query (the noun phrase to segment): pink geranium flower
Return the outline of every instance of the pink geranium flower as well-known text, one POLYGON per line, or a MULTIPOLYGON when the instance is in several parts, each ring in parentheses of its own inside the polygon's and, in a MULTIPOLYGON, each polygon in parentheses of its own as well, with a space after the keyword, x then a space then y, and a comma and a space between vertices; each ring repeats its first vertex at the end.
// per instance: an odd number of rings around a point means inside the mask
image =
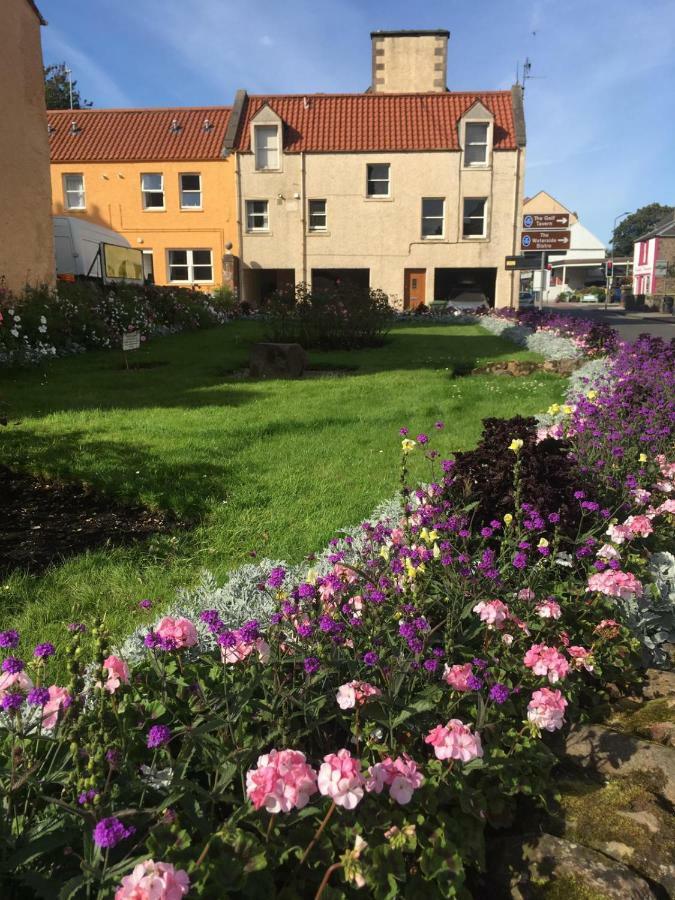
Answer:
POLYGON ((529 721, 537 727, 551 732, 561 728, 564 721, 564 713, 567 702, 559 690, 552 690, 548 688, 542 688, 534 692, 528 706, 527 716, 529 721))
POLYGON ((572 657, 574 667, 578 669, 583 668, 589 672, 593 672, 594 667, 593 664, 592 652, 584 647, 578 646, 570 646, 566 649, 571 658, 572 657))
POLYGON ((316 792, 316 773, 307 762, 302 752, 290 749, 280 751, 272 750, 268 754, 258 757, 257 768, 248 771, 246 777, 246 793, 256 809, 264 808, 271 813, 288 812, 295 808, 300 809, 306 805, 311 795, 316 792))
POLYGON ((56 685, 49 686, 49 699, 43 708, 42 728, 46 730, 51 730, 56 724, 60 710, 68 708, 72 702, 72 697, 67 689, 56 685))
POLYGON ((369 775, 365 788, 369 792, 381 793, 385 786, 389 788, 390 796, 401 805, 407 804, 412 797, 414 791, 424 784, 424 776, 418 770, 418 764, 405 754, 392 760, 389 756, 369 768, 369 775))
POLYGON ((356 680, 342 685, 338 689, 336 696, 337 703, 341 709, 350 709, 364 704, 370 697, 381 696, 382 690, 366 682, 356 680))
POLYGON ((135 866, 131 874, 124 877, 115 894, 115 900, 179 900, 187 894, 190 886, 189 878, 186 872, 181 869, 176 870, 171 864, 147 860, 135 866))
POLYGON ((629 516, 624 523, 624 527, 629 528, 629 529, 633 536, 646 537, 653 533, 653 527, 649 518, 645 515, 640 515, 636 516, 629 516))
POLYGON ((565 657, 554 648, 541 644, 533 644, 526 654, 523 661, 525 666, 531 668, 534 674, 548 677, 549 682, 554 684, 567 676, 570 667, 565 657))
POLYGON ((467 682, 468 678, 473 675, 473 667, 471 663, 466 663, 461 665, 456 664, 449 667, 446 665, 444 670, 443 677, 447 684, 457 691, 464 692, 471 690, 467 682))
POLYGON ((188 619, 182 617, 174 618, 166 615, 160 622, 155 630, 156 634, 162 639, 172 641, 175 648, 188 648, 196 645, 198 641, 198 635, 194 624, 188 619))
POLYGON ((628 600, 642 596, 643 592, 642 584, 634 575, 617 570, 608 569, 604 572, 591 575, 588 580, 587 590, 601 593, 607 596, 628 600))
POLYGON ((487 601, 481 601, 473 607, 473 612, 478 613, 482 622, 486 624, 489 629, 501 629, 509 614, 509 610, 507 605, 498 599, 487 601))
POLYGON ((33 688, 33 683, 29 676, 23 670, 19 672, 4 672, 0 673, 0 700, 12 689, 27 692, 33 688))
POLYGON ((320 793, 331 798, 337 806, 342 806, 347 809, 354 809, 363 798, 365 781, 361 772, 361 764, 359 760, 352 757, 348 749, 341 749, 336 753, 326 755, 320 767, 317 782, 320 793))
POLYGON ((438 759, 459 759, 464 763, 483 756, 483 751, 480 737, 478 733, 472 733, 470 726, 465 726, 459 719, 452 719, 444 726, 436 726, 425 738, 425 742, 433 746, 435 754, 438 759))
POLYGON ((119 657, 111 655, 104 660, 103 667, 107 672, 107 680, 103 686, 109 693, 113 694, 119 688, 121 684, 128 684, 130 675, 127 663, 119 657))
POLYGON ((561 615, 561 607, 556 601, 550 599, 543 601, 535 606, 535 611, 540 618, 547 619, 559 619, 561 615))
POLYGON ((259 660, 264 664, 269 663, 270 653, 270 646, 262 637, 250 642, 241 640, 231 647, 221 646, 221 660, 227 664, 235 664, 241 662, 247 658, 254 650, 257 651, 259 660))

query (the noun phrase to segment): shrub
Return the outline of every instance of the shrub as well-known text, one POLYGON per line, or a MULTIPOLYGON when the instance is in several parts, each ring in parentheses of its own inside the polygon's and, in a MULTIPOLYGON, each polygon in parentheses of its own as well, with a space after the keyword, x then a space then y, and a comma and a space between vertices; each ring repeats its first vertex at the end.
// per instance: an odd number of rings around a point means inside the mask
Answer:
POLYGON ((329 290, 312 291, 307 285, 300 284, 293 290, 276 292, 270 299, 266 307, 270 340, 282 342, 296 342, 307 348, 336 349, 351 349, 380 345, 394 321, 395 313, 389 305, 387 296, 381 291, 363 288, 346 283, 329 290))
POLYGON ((208 296, 192 289, 151 285, 139 286, 121 283, 111 286, 104 286, 92 281, 77 281, 72 283, 59 282, 55 290, 48 287, 27 288, 20 297, 4 293, 0 302, 0 364, 32 364, 46 358, 80 352, 88 349, 120 347, 122 333, 137 329, 145 337, 212 326, 225 321, 224 313, 213 306, 208 296))

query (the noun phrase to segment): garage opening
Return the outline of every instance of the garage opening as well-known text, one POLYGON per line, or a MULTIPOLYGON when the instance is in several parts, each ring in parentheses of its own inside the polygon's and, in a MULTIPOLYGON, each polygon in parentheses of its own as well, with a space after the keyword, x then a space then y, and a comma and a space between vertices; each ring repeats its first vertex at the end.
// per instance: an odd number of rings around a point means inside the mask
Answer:
POLYGON ((312 289, 315 291, 330 290, 335 288, 348 286, 358 288, 367 291, 370 285, 370 270, 367 268, 355 268, 351 269, 312 269, 312 289))
POLYGON ((452 301, 462 295, 473 295, 477 300, 482 293, 490 308, 494 306, 495 301, 497 268, 434 268, 434 300, 452 301))
POLYGON ((295 269, 275 269, 251 268, 243 271, 244 286, 243 296, 247 302, 256 307, 264 306, 271 295, 277 291, 293 290, 295 283, 295 269))

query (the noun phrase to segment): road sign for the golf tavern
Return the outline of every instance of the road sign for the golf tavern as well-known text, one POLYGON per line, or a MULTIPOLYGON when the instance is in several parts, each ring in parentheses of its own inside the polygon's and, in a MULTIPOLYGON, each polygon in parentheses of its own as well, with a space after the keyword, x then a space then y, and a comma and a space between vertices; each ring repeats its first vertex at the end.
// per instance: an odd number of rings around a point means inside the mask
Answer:
POLYGON ((522 225, 524 229, 541 229, 548 230, 569 227, 569 213, 563 213, 559 214, 557 213, 543 214, 533 213, 523 215, 522 225))
POLYGON ((542 251, 563 251, 569 249, 570 245, 570 230, 550 230, 546 231, 542 230, 527 230, 522 232, 521 241, 521 249, 525 250, 542 251))

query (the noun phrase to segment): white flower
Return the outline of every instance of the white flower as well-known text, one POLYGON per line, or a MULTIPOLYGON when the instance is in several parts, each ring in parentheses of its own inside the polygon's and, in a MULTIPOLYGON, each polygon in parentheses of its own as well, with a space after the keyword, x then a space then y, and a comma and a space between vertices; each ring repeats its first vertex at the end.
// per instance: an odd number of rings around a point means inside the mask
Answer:
POLYGON ((16 338, 20 337, 19 336, 19 333, 17 329, 16 328, 12 328, 10 333, 16 338))
POLYGON ((41 324, 46 325, 47 321, 45 316, 41 316, 40 319, 41 324))

